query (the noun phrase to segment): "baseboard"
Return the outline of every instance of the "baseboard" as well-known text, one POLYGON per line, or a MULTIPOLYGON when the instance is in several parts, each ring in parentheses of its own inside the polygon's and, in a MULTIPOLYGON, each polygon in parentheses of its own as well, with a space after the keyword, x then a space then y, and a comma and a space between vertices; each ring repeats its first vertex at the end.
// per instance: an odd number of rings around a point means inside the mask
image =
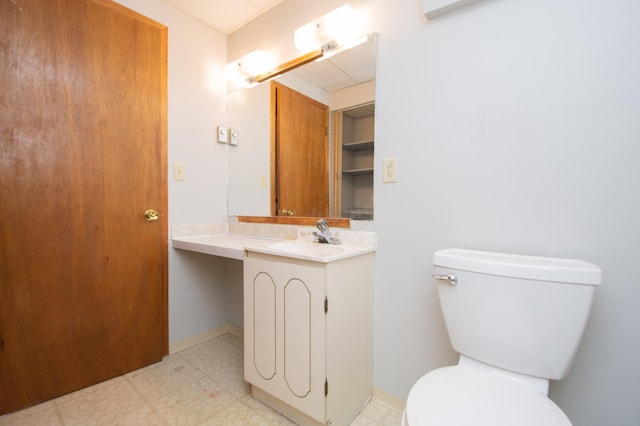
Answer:
POLYGON ((210 339, 226 333, 233 334, 240 337, 243 337, 243 329, 239 327, 229 324, 225 324, 221 326, 211 329, 203 333, 184 339, 174 342, 170 342, 169 347, 169 353, 172 354, 198 344, 210 339))
POLYGON ((231 324, 227 324, 227 332, 231 334, 235 335, 239 337, 244 337, 244 329, 242 328, 231 324))
POLYGON ((392 408, 401 412, 404 410, 407 401, 390 394, 383 390, 374 386, 373 385, 372 393, 372 397, 376 400, 391 407, 392 408))

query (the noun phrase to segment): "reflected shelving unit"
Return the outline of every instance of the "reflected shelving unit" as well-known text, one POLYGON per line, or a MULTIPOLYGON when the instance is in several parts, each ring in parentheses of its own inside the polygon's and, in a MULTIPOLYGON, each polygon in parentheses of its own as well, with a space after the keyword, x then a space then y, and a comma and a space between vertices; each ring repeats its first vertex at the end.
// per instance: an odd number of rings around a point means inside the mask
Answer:
POLYGON ((334 161, 335 166, 334 211, 342 217, 358 220, 373 220, 373 177, 374 155, 374 129, 375 107, 374 102, 355 107, 333 112, 332 121, 336 157, 334 161))

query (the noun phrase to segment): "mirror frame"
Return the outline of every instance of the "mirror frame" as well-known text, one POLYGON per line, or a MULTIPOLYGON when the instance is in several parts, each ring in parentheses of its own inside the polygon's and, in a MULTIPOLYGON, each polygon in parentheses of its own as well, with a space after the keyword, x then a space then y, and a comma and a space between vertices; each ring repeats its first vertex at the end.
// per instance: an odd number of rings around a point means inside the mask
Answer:
MULTIPOLYGON (((274 224, 299 225, 304 226, 314 226, 315 228, 317 221, 321 218, 315 217, 281 216, 237 216, 238 222, 249 223, 274 224)), ((326 218, 328 225, 335 228, 351 228, 351 218, 326 218)))

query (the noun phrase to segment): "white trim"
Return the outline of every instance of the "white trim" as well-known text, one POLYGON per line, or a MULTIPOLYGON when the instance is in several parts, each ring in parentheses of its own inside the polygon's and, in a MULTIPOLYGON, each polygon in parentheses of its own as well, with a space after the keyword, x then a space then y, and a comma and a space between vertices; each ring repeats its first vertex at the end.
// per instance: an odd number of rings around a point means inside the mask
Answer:
POLYGON ((236 326, 229 324, 225 324, 219 327, 211 329, 203 333, 175 342, 170 342, 169 347, 169 353, 172 354, 200 343, 223 334, 228 333, 243 337, 243 330, 236 326))
POLYGON ((441 15, 452 11, 475 2, 479 0, 423 0, 423 11, 425 16, 429 19, 431 19, 441 15))
POLYGON ((227 324, 227 332, 236 336, 240 337, 244 337, 244 329, 240 327, 236 326, 232 324, 227 324))
POLYGON ((379 402, 389 406, 392 408, 401 412, 404 410, 407 401, 390 394, 383 390, 373 385, 372 392, 372 397, 379 402))

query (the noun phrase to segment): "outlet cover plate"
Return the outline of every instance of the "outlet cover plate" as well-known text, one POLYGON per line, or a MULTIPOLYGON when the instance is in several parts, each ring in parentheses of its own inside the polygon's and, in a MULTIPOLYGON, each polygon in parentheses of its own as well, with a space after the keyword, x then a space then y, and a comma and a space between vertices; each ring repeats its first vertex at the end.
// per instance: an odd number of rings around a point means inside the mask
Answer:
POLYGON ((383 161, 383 183, 397 183, 397 158, 384 158, 383 161))

